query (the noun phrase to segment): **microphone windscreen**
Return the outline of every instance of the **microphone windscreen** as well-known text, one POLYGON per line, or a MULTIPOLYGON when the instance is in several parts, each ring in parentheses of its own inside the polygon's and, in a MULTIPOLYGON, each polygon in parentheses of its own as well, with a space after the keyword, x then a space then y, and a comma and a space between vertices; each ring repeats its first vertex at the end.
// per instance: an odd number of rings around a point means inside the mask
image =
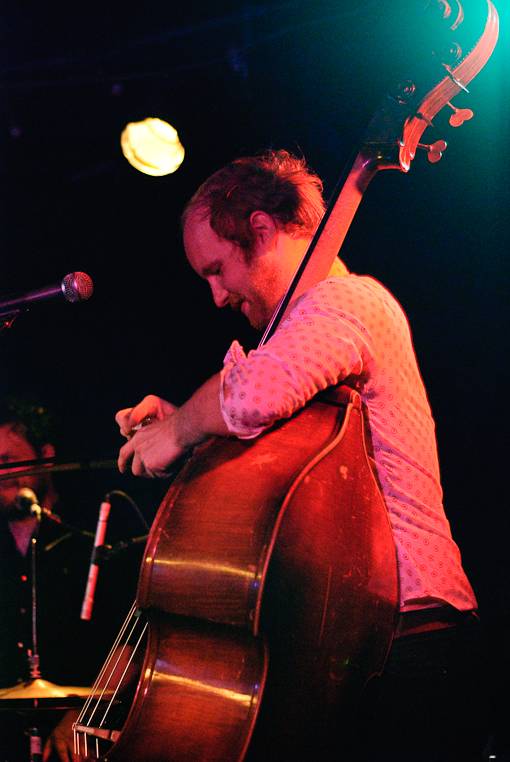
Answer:
POLYGON ((66 300, 72 302, 80 301, 88 299, 93 294, 93 284, 91 278, 86 274, 82 272, 76 272, 66 275, 62 282, 62 289, 66 300))

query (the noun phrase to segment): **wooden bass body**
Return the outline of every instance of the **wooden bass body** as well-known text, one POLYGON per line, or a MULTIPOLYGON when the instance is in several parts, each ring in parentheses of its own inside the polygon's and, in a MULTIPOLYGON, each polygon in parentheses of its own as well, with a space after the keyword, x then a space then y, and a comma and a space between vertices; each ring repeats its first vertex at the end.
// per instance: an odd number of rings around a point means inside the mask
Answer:
POLYGON ((397 602, 396 553, 387 511, 371 467, 360 395, 346 386, 318 396, 303 409, 254 440, 212 439, 199 449, 171 485, 154 522, 141 571, 137 605, 149 622, 149 636, 143 665, 130 712, 121 730, 101 734, 80 717, 77 736, 109 738, 107 750, 89 754, 113 762, 146 760, 150 762, 236 762, 246 760, 326 760, 343 723, 348 723, 365 682, 382 669, 391 642, 397 602))

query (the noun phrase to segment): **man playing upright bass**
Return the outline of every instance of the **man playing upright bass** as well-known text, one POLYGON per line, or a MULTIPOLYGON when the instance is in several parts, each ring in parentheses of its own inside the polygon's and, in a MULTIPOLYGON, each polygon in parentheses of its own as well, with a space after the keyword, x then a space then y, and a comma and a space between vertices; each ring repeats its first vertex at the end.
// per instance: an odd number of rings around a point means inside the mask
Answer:
MULTIPOLYGON (((359 727, 352 733, 353 759, 427 762, 479 760, 485 739, 483 673, 476 598, 462 568, 459 550, 452 538, 443 508, 433 419, 416 360, 406 315, 391 294, 373 278, 351 274, 338 258, 327 277, 298 298, 272 337, 264 345, 246 355, 237 341, 230 346, 221 371, 204 383, 180 409, 153 395, 115 417, 127 442, 120 451, 119 468, 141 476, 163 477, 178 458, 213 435, 246 439, 258 437, 278 420, 288 418, 323 389, 345 382, 357 389, 367 410, 376 469, 395 540, 400 588, 400 613, 390 653, 382 676, 370 683, 359 712, 359 727), (149 417, 152 425, 135 428, 149 417)), ((216 306, 241 310, 255 329, 265 330, 324 213, 321 181, 302 161, 284 151, 271 151, 257 157, 238 159, 209 178, 191 199, 183 215, 184 244, 188 260, 198 275, 209 282, 216 306)), ((346 750, 340 758, 350 759, 346 750)))

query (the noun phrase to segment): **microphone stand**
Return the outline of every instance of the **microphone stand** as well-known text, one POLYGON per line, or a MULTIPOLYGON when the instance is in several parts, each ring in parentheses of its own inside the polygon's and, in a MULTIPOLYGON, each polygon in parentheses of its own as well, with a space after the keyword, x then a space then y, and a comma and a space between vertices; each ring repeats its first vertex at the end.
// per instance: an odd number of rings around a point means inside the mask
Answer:
MULTIPOLYGON (((71 532, 93 537, 93 533, 75 528, 65 522, 56 514, 47 509, 42 508, 36 503, 32 503, 30 510, 37 519, 30 538, 31 592, 32 646, 27 652, 30 676, 29 681, 21 686, 16 686, 5 691, 0 691, 0 709, 14 709, 34 715, 34 718, 27 721, 30 753, 30 762, 42 762, 43 753, 41 736, 35 718, 38 709, 48 705, 50 701, 58 700, 58 704, 50 704, 56 708, 62 709, 76 706, 76 700, 81 701, 89 696, 90 689, 59 687, 41 680, 40 661, 38 650, 37 621, 37 542, 43 513, 49 519, 60 524, 71 532), (41 700, 42 706, 38 707, 41 700)), ((118 542, 114 547, 102 544, 95 548, 96 554, 95 563, 106 561, 135 545, 147 541, 149 534, 118 542)), ((133 505, 148 530, 149 527, 135 503, 125 493, 115 490, 110 495, 117 494, 127 499, 133 505)), ((64 469, 86 468, 89 463, 65 463, 64 469)), ((38 467, 50 470, 51 466, 41 465, 39 460, 50 461, 55 459, 39 459, 38 467)), ((96 467, 109 467, 109 462, 98 461, 96 467)), ((6 466, 11 469, 17 464, 0 464, 0 473, 6 466)), ((4 478, 12 475, 7 473, 4 478)), ((31 464, 35 461, 27 461, 31 464)))
MULTIPOLYGON (((41 677, 39 666, 40 660, 38 652, 37 629, 37 579, 36 575, 37 571, 36 554, 37 539, 41 521, 41 508, 37 505, 33 505, 31 510, 32 514, 36 516, 37 520, 31 539, 31 559, 32 581, 31 589, 32 599, 32 649, 29 654, 30 676, 33 681, 41 677)), ((42 762, 42 741, 38 729, 35 725, 29 728, 30 748, 30 762, 42 762)))
MULTIPOLYGON (((32 515, 36 517, 36 522, 30 539, 31 583, 31 608, 32 630, 32 648, 28 650, 28 658, 30 669, 30 683, 34 683, 41 679, 40 660, 38 649, 37 624, 37 542, 43 513, 52 519, 73 530, 55 514, 48 510, 42 509, 37 503, 33 503, 30 510, 32 515)), ((30 721, 28 729, 30 756, 30 762, 42 762, 43 752, 41 735, 34 719, 30 721)), ((33 709, 38 710, 38 698, 33 698, 34 705, 33 709)), ((91 534, 86 532, 82 534, 91 534)))
POLYGON ((108 469, 118 469, 118 464, 117 459, 91 460, 82 460, 74 462, 68 462, 67 460, 53 457, 48 457, 29 460, 5 463, 0 463, 0 480, 7 480, 12 478, 11 470, 18 469, 17 477, 25 476, 43 473, 46 474, 60 472, 79 470, 108 469))

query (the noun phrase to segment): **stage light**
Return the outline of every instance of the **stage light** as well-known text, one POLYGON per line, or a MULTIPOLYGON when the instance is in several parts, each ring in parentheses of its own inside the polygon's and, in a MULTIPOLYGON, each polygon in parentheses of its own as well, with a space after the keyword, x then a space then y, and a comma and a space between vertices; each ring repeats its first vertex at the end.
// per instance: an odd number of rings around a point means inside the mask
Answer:
POLYGON ((168 123, 156 118, 148 118, 143 121, 134 123, 129 123, 124 130, 121 137, 122 152, 131 165, 143 173, 154 176, 162 176, 175 172, 182 162, 184 157, 184 149, 179 139, 177 131, 168 123))

